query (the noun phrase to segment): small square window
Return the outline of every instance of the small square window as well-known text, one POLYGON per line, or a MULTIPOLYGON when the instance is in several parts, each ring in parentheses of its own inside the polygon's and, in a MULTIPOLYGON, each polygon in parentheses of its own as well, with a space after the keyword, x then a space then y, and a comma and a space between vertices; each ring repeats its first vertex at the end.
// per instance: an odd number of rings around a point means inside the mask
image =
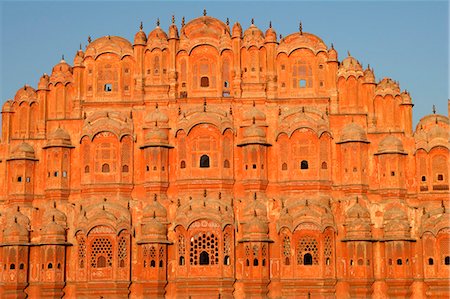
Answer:
POLYGON ((17 178, 17 182, 22 182, 22 177, 20 176, 18 177, 17 178))
POLYGON ((26 177, 26 182, 29 182, 27 183, 31 182, 31 178, 30 177, 26 177))
POLYGON ((443 181, 444 179, 443 174, 438 174, 437 177, 438 182, 439 181, 443 181))
POLYGON ((205 76, 203 77, 201 77, 200 84, 201 87, 209 87, 209 78, 205 76))
POLYGON ((281 65, 281 70, 285 70, 285 65, 281 65))
POLYGON ((300 80, 299 81, 299 87, 302 88, 306 87, 306 80, 302 79, 300 80))
POLYGON ((107 92, 111 92, 112 90, 112 84, 108 84, 110 83, 104 85, 104 91, 107 92))

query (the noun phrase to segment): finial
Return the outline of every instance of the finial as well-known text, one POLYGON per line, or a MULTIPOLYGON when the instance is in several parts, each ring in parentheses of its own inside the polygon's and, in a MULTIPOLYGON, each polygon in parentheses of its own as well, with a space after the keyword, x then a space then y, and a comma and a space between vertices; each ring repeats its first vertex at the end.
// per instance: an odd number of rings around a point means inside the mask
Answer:
POLYGON ((156 216, 156 211, 153 211, 153 217, 155 220, 156 216))
POLYGON ((203 200, 203 207, 206 207, 206 202, 207 201, 203 200))
POLYGON ((105 206, 103 204, 102 209, 105 210, 105 206))
POLYGON ((206 188, 205 190, 204 188, 204 192, 203 195, 205 199, 207 195, 207 193, 206 188))
POLYGON ((445 201, 441 200, 441 207, 444 208, 445 208, 444 202, 445 201))
POLYGON ((205 113, 206 111, 207 102, 206 104, 206 98, 204 98, 203 109, 205 113))
POLYGON ((207 13, 206 9, 203 9, 203 16, 206 16, 207 14, 207 13))
POLYGON ((106 36, 108 37, 109 40, 111 36, 110 35, 106 36))
POLYGON ((155 105, 155 109, 158 109, 158 102, 156 102, 155 105))
POLYGON ((347 52, 349 58, 351 55, 349 49, 347 52))
POLYGON ((177 206, 180 207, 181 206, 181 202, 179 198, 177 200, 177 206))
POLYGON ((218 195, 219 199, 221 199, 222 195, 221 197, 221 193, 220 191, 218 195))
POLYGON ((176 23, 175 22, 175 17, 176 16, 172 15, 172 24, 176 23))
POLYGON ((232 107, 230 105, 229 112, 231 116, 233 114, 232 107))
POLYGON ((279 34, 279 39, 281 40, 283 38, 282 34, 279 34))
POLYGON ((178 110, 178 115, 181 115, 181 107, 179 105, 178 110))
POLYGON ((88 43, 91 43, 92 40, 90 35, 89 34, 87 41, 88 39, 88 43))
POLYGON ((181 25, 182 27, 185 26, 185 18, 183 15, 181 25))
POLYGON ((279 107, 278 111, 278 115, 281 116, 282 112, 281 107, 279 107))
POLYGON ((309 205, 308 199, 306 199, 305 204, 306 207, 310 206, 309 205))
POLYGON ((62 61, 64 61, 64 54, 62 54, 62 61))
POLYGON ((80 42, 79 46, 79 50, 82 50, 82 44, 80 42))
POLYGON ((257 214, 255 208, 254 211, 254 217, 257 217, 257 214))
POLYGON ((255 101, 253 99, 253 107, 255 107, 255 101))
POLYGON ((257 198, 257 194, 258 193, 254 192, 254 200, 258 199, 257 198))
POLYGON ((14 217, 14 222, 17 223, 17 217, 14 217))
POLYGON ((142 32, 143 28, 143 23, 141 20, 140 25, 139 27, 142 32))
POLYGON ((52 215, 52 222, 55 222, 55 217, 56 216, 52 215))
POLYGON ((161 26, 160 25, 160 20, 158 16, 156 23, 157 27, 161 26))
POLYGON ((356 203, 359 203, 359 199, 357 195, 356 198, 356 203))
POLYGON ((157 195, 158 194, 154 193, 154 201, 158 200, 157 199, 157 195))
POLYGON ((422 210, 423 215, 427 214, 426 213, 426 210, 424 206, 422 210))
POLYGON ((334 45, 335 44, 331 43, 331 49, 335 50, 334 49, 334 45))
POLYGON ((303 105, 302 107, 302 113, 306 112, 305 111, 305 107, 303 105))
POLYGON ((53 207, 56 208, 56 201, 53 202, 53 207))
POLYGON ((329 114, 328 107, 326 107, 326 114, 328 117, 329 114))
POLYGON ((229 26, 229 18, 227 16, 226 21, 226 25, 229 26))
POLYGON ((432 108, 433 114, 436 114, 436 108, 434 104, 433 104, 432 108))
POLYGON ((17 206, 17 212, 20 212, 20 208, 21 207, 17 206))
POLYGON ((222 207, 218 206, 218 211, 221 212, 221 208, 222 207))
POLYGON ((254 25, 254 18, 251 19, 251 24, 254 25))
POLYGON ((272 23, 273 22, 269 21, 269 28, 272 28, 272 23))
POLYGON ((252 124, 255 124, 256 122, 256 120, 254 116, 252 119, 252 124))
POLYGON ((300 20, 299 27, 300 34, 303 34, 302 22, 300 20))

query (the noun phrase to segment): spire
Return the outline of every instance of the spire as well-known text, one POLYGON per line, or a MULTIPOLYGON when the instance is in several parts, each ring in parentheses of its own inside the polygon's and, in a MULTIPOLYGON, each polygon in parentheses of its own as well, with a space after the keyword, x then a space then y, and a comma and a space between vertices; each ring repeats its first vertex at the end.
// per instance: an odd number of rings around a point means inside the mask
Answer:
POLYGON ((282 34, 279 34, 280 41, 283 37, 282 34))
POLYGON ((227 16, 226 21, 226 25, 229 26, 229 18, 227 16))
POLYGON ((80 42, 79 46, 79 50, 82 50, 82 44, 80 42))
POLYGON ((175 17, 176 16, 172 15, 172 24, 175 24, 175 17))
POLYGON ((203 9, 203 16, 206 16, 207 14, 207 13, 206 9, 203 9))
POLYGON ((433 103, 432 110, 433 114, 436 114, 436 108, 434 104, 433 103))
POLYGON ((347 51, 348 57, 351 57, 350 51, 349 50, 347 51))
POLYGON ((251 19, 251 24, 254 25, 254 18, 251 19))
POLYGON ((269 21, 269 28, 272 28, 272 23, 273 22, 269 21))
POLYGON ((154 201, 157 201, 157 195, 158 194, 154 193, 154 201))
POLYGON ((335 50, 334 49, 334 45, 335 44, 331 43, 331 49, 335 50))
POLYGON ((139 27, 141 32, 143 29, 143 23, 141 20, 140 25, 139 27))
POLYGON ((303 30, 302 23, 300 20, 299 26, 299 30, 301 35, 303 34, 303 30))
POLYGON ((160 20, 158 16, 156 23, 157 27, 161 26, 160 25, 160 20))
POLYGON ((87 41, 88 39, 88 43, 91 43, 92 40, 90 35, 89 34, 87 41))
POLYGON ((185 18, 183 15, 181 25, 183 28, 185 25, 185 18))

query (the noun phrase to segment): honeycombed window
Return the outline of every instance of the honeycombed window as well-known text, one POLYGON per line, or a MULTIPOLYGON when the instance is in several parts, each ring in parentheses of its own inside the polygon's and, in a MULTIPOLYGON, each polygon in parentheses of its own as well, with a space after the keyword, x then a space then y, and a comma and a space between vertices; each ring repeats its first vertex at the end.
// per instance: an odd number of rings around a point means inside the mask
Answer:
POLYGON ((219 250, 218 239, 216 235, 207 233, 202 233, 197 235, 191 240, 190 245, 190 265, 196 266, 199 265, 219 265, 219 250))

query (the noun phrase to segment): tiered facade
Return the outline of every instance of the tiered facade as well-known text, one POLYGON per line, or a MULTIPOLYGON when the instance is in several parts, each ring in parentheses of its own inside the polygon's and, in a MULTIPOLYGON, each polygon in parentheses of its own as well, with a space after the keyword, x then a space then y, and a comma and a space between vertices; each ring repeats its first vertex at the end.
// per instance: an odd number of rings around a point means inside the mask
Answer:
POLYGON ((244 32, 238 22, 232 25, 205 15, 178 27, 172 21, 167 34, 158 26, 147 35, 137 31, 133 44, 118 36, 99 37, 77 52, 72 67, 62 59, 48 75, 44 73, 35 89, 27 85, 3 105, 0 156, 0 292, 4 298, 162 298, 324 298, 449 297, 450 227, 448 214, 449 178, 449 118, 435 113, 421 119, 415 131, 412 127, 412 101, 407 91, 401 91, 397 82, 387 78, 376 83, 372 68, 364 68, 350 54, 340 62, 335 48, 326 46, 319 37, 301 30, 280 39, 271 27, 264 33, 253 24, 244 32))

